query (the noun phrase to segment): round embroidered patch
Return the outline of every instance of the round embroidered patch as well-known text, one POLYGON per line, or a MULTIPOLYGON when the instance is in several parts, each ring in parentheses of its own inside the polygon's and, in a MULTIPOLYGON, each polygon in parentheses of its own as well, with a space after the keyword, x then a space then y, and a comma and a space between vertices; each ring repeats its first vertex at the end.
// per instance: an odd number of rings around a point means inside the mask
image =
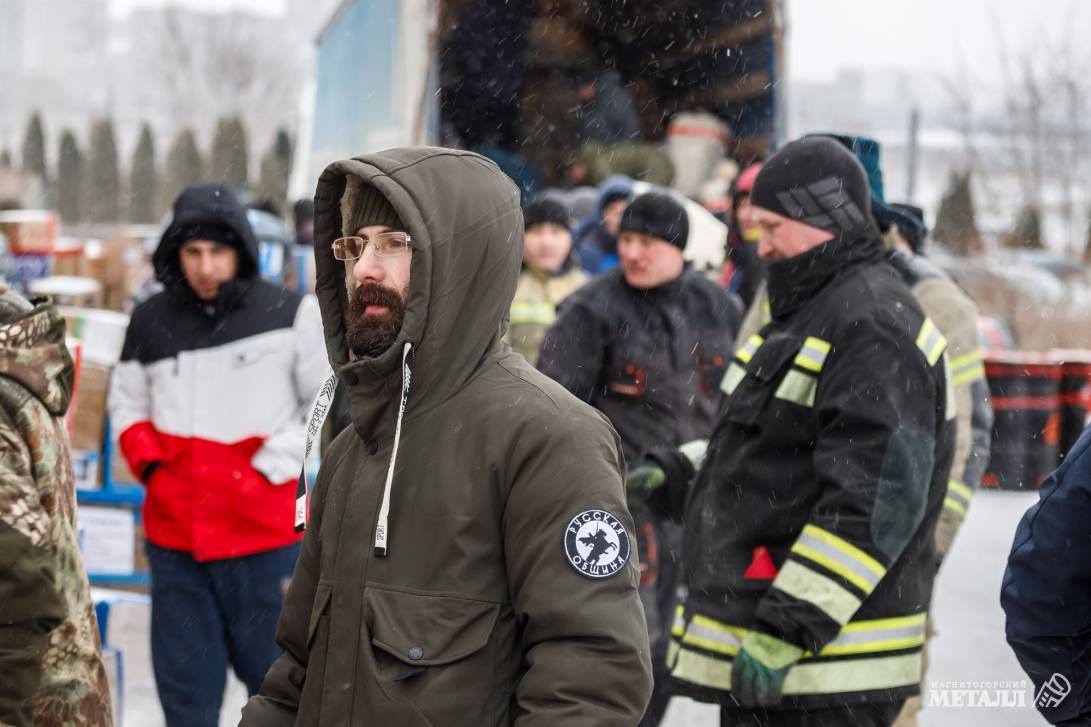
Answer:
POLYGON ((566 558, 579 572, 590 578, 604 578, 614 575, 623 569, 630 557, 630 541, 624 526, 612 513, 601 510, 586 510, 572 518, 565 531, 564 543, 566 558))

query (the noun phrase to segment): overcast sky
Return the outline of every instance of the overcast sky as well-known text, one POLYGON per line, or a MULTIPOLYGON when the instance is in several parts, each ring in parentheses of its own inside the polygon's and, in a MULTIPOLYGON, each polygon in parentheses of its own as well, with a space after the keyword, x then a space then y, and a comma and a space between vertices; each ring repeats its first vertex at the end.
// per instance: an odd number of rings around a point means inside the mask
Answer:
POLYGON ((832 80, 839 68, 875 66, 952 73, 961 61, 978 77, 998 76, 998 31, 1012 50, 1028 43, 1049 44, 1063 40, 1066 29, 1071 29, 1071 41, 1088 50, 1091 46, 1091 9, 1089 3, 1072 0, 787 0, 789 78, 797 80, 832 80))
MULTIPOLYGON (((953 74, 961 62, 979 79, 998 76, 997 65, 998 30, 1011 48, 1029 42, 1047 46, 1060 40, 1068 28, 1077 47, 1091 49, 1091 3, 1074 0, 787 0, 789 78, 793 80, 832 80, 839 69, 871 66, 953 74)), ((281 12, 286 0, 109 0, 114 12, 124 12, 133 7, 164 5, 172 2, 203 10, 222 10, 240 8, 267 13, 281 12)))

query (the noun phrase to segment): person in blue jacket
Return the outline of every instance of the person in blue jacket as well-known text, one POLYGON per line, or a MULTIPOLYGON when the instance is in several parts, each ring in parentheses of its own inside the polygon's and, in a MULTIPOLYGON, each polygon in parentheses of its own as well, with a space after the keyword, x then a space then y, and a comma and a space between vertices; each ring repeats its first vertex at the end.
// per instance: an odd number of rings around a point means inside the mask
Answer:
POLYGON ((1035 705, 1051 725, 1091 725, 1091 427, 1085 430, 1060 467, 1049 476, 1041 487, 1039 502, 1030 508, 1019 523, 1004 577, 1000 598, 1006 617, 1006 636, 1020 663, 1035 685, 1035 705))

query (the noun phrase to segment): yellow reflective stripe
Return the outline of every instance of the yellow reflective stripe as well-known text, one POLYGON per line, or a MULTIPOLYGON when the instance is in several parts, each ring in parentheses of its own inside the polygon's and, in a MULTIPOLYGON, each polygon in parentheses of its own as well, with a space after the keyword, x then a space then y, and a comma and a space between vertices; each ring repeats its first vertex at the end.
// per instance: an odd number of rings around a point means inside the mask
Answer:
POLYGON ((957 480, 950 480, 948 484, 948 495, 954 495, 959 497, 968 504, 973 497, 973 491, 971 487, 957 480))
POLYGON ((927 614, 918 614, 911 616, 849 623, 842 630, 839 635, 820 652, 820 656, 830 656, 851 654, 874 653, 914 648, 924 645, 927 614))
POLYGON ((740 347, 736 353, 737 358, 744 363, 749 363, 757 349, 763 344, 764 340, 760 335, 754 334, 744 346, 740 347))
POLYGON ((697 646, 706 650, 733 656, 739 652, 747 630, 740 627, 729 626, 696 613, 684 628, 684 634, 681 638, 681 643, 697 646))
POLYGON ((556 308, 553 304, 546 302, 514 302, 511 307, 511 323, 534 323, 548 325, 556 319, 556 308))
POLYGON ((917 652, 905 655, 874 657, 831 662, 799 663, 788 672, 784 685, 784 694, 826 694, 887 689, 918 684, 921 674, 921 654, 917 652))
POLYGON ((945 417, 946 421, 953 421, 957 416, 957 400, 955 392, 955 383, 952 377, 950 363, 945 352, 943 356, 945 363, 946 374, 945 379, 945 417))
POLYGON ((688 649, 680 648, 677 653, 670 670, 671 676, 682 681, 703 687, 729 691, 731 686, 732 662, 697 653, 688 649))
POLYGON ((972 382, 976 380, 985 378, 985 369, 982 356, 979 350, 950 361, 951 370, 950 374, 956 385, 960 385, 972 382))
POLYGON ((736 362, 732 362, 726 372, 721 383, 721 390, 730 396, 746 376, 746 370, 736 362))
POLYGON ((708 440, 701 439, 688 442, 678 447, 678 451, 688 460, 695 471, 700 469, 706 455, 708 446, 708 440))
POLYGON ((671 632, 673 636, 680 637, 684 634, 685 630, 685 618, 684 620, 685 610, 683 604, 678 604, 675 610, 674 619, 671 632))
POLYGON ((763 296, 761 314, 761 322, 764 326, 772 321, 771 313, 771 309, 768 297, 767 295, 763 296))
POLYGON ((886 573, 886 568, 868 554, 841 538, 823 529, 813 525, 807 525, 791 549, 791 551, 815 562, 840 575, 869 595, 886 573))
POLYGON ((817 378, 791 368, 784 377, 775 394, 776 398, 788 401, 806 407, 813 407, 817 388, 817 378))
MULTIPOLYGON (((919 652, 910 654, 813 663, 801 662, 789 670, 784 683, 784 695, 830 694, 887 689, 917 684, 920 678, 921 656, 919 652)), ((674 655, 671 677, 703 687, 729 691, 731 683, 731 662, 682 648, 674 655)))
POLYGON ((821 339, 813 337, 806 338, 802 347, 794 361, 795 365, 800 367, 817 373, 821 371, 825 360, 831 348, 831 344, 821 339))
POLYGON ((963 483, 951 479, 948 484, 948 488, 944 502, 944 506, 961 517, 965 518, 973 493, 972 489, 963 483))
MULTIPOLYGON (((927 613, 906 616, 849 622, 841 630, 835 639, 819 652, 819 657, 875 653, 916 648, 925 642, 927 613)), ((732 656, 738 653, 749 633, 747 629, 722 623, 700 614, 694 614, 687 625, 683 611, 679 607, 672 632, 675 641, 683 645, 696 646, 711 652, 732 656)), ((815 655, 808 651, 803 656, 804 660, 813 659, 815 655)))
POLYGON ((854 613, 859 609, 862 603, 861 599, 830 578, 809 569, 789 559, 784 564, 773 583, 773 587, 797 599, 810 603, 822 611, 838 624, 846 624, 854 613))
POLYGON ((946 348, 947 343, 946 339, 940 332, 929 318, 925 318, 916 340, 916 344, 924 354, 930 366, 934 366, 946 348))

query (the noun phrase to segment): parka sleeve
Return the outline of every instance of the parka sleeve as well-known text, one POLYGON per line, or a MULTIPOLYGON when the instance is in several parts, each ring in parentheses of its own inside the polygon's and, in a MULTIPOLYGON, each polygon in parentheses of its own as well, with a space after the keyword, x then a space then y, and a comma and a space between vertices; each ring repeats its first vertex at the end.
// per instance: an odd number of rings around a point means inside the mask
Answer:
POLYGON ((33 724, 33 710, 50 632, 63 622, 65 611, 56 579, 56 564, 46 539, 51 530, 52 515, 49 506, 42 499, 32 474, 30 451, 6 415, 0 414, 0 674, 4 675, 4 688, 0 690, 0 724, 20 727, 33 724))
POLYGON ((1057 701, 1048 697, 1036 706, 1051 724, 1087 724, 1091 713, 1091 602, 1086 598, 1091 586, 1091 540, 1087 535, 1087 524, 1091 515, 1091 429, 1087 429, 1066 459, 1064 465, 1042 485, 1039 501, 1027 511, 1018 525, 1003 580, 1000 601, 1006 616, 1006 638, 1021 665, 1035 685, 1035 694, 1052 691, 1041 687, 1059 674, 1064 680, 1052 683, 1063 688, 1065 681, 1074 692, 1057 701))
POLYGON ((332 445, 328 459, 320 471, 311 494, 310 518, 281 612, 276 639, 283 652, 270 668, 257 694, 250 699, 243 709, 240 727, 291 727, 295 724, 305 680, 309 658, 308 631, 320 573, 320 535, 326 491, 337 456, 337 447, 332 445))
POLYGON ((947 399, 942 377, 936 377, 933 367, 943 367, 943 338, 926 319, 919 336, 902 322, 867 320, 856 322, 841 339, 835 341, 821 371, 814 404, 819 421, 819 435, 813 454, 814 469, 822 491, 806 524, 757 611, 758 630, 816 653, 832 640, 877 587, 911 540, 917 536, 927 510, 934 468, 950 466, 950 441, 938 450, 945 461, 937 462, 937 436, 949 437, 949 427, 941 427, 947 399))
POLYGON ((562 421, 530 423, 520 437, 510 465, 511 488, 502 523, 513 609, 522 628, 525 673, 515 688, 516 726, 525 727, 564 725, 568 727, 631 727, 639 722, 651 693, 651 675, 647 630, 637 588, 639 582, 633 524, 625 504, 621 474, 623 463, 616 435, 598 414, 588 411, 562 421), (574 518, 589 511, 607 512, 623 524, 629 543, 618 542, 628 559, 623 568, 604 578, 582 574, 567 556, 568 531, 574 518))
POLYGON ((605 342, 599 319, 585 302, 584 297, 577 294, 562 302, 555 320, 545 333, 540 349, 537 365, 541 372, 558 383, 582 401, 591 402, 602 375, 605 350, 605 342))

